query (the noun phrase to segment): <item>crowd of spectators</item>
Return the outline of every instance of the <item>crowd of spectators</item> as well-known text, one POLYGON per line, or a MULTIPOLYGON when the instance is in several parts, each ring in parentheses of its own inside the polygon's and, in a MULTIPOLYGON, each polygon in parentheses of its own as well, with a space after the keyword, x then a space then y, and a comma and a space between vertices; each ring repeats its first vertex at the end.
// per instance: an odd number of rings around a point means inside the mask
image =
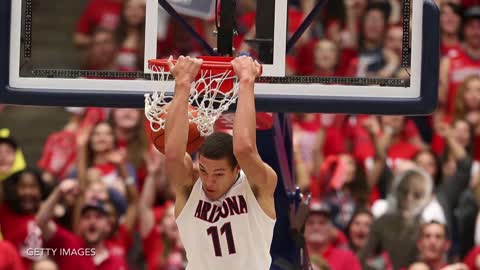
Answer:
MULTIPOLYGON (((313 269, 381 269, 480 270, 480 0, 437 0, 440 11, 441 57, 438 107, 432 115, 420 117, 292 113, 295 178, 303 193, 313 196, 303 233, 313 269)), ((41 158, 36 164, 26 164, 25 153, 8 129, 0 129, 0 240, 0 269, 116 269, 183 270, 187 260, 175 223, 172 192, 166 179, 163 156, 152 146, 148 133, 149 125, 140 109, 67 108, 70 119, 47 138, 41 158), (63 248, 85 252, 70 257, 31 251, 63 248), (94 257, 84 255, 94 249, 94 257)), ((401 66, 403 31, 403 0, 342 0, 329 2, 305 32, 287 57, 287 75, 408 78, 409 72, 401 66)), ((142 71, 145 28, 145 0, 89 0, 78 21, 72 40, 79 51, 87 52, 83 68, 93 70, 142 71)), ((204 55, 202 48, 175 20, 166 17, 159 25, 158 56, 204 55)), ((244 41, 255 36, 255 0, 237 0, 237 34, 234 40, 235 51, 249 51, 255 57, 255 49, 244 41)), ((288 3, 288 34, 292 35, 317 2, 313 0, 299 0, 288 3)), ((214 20, 184 17, 215 48, 214 20)))

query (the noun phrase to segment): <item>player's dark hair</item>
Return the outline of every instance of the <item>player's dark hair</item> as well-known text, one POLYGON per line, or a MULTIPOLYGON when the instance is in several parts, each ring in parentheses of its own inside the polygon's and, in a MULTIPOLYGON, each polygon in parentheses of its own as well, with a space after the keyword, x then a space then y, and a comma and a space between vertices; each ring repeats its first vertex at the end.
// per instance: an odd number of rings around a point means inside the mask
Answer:
POLYGON ((198 154, 206 158, 214 160, 218 160, 226 158, 233 169, 238 163, 234 155, 233 148, 233 137, 229 134, 221 132, 216 132, 205 138, 204 143, 199 147, 198 154))

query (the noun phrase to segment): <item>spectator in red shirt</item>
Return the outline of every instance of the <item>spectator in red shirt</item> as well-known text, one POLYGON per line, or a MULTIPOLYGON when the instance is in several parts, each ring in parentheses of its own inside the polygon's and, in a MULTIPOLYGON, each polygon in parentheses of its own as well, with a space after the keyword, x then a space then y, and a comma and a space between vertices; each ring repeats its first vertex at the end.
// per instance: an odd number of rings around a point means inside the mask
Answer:
POLYGON ((107 200, 104 204, 108 219, 110 229, 107 233, 107 237, 105 240, 105 245, 111 254, 120 257, 126 258, 131 247, 133 242, 132 235, 137 212, 136 209, 136 203, 132 203, 134 210, 127 211, 127 212, 124 216, 125 218, 121 219, 121 215, 119 211, 111 201, 107 200))
POLYGON ((97 108, 88 108, 66 107, 65 110, 70 113, 70 118, 62 130, 50 134, 43 148, 42 155, 37 164, 37 166, 43 170, 42 176, 45 182, 51 184, 68 176, 74 168, 76 159, 76 132, 87 125, 92 125, 98 122, 106 119, 106 114, 105 109, 97 108))
MULTIPOLYGON (((456 96, 454 117, 457 119, 465 119, 472 126, 473 130, 473 137, 474 142, 472 152, 474 160, 480 160, 480 144, 477 142, 480 142, 480 75, 476 74, 468 77, 465 80, 460 86, 456 96)), ((437 138, 436 143, 437 150, 442 146, 441 142, 437 138)))
POLYGON ((168 201, 163 205, 154 207, 156 201, 158 201, 158 195, 160 191, 169 190, 165 175, 164 156, 152 148, 152 152, 148 155, 146 160, 148 173, 146 179, 145 186, 142 193, 139 205, 139 217, 138 221, 140 234, 143 242, 143 248, 148 270, 168 270, 184 269, 186 260, 183 247, 180 241, 178 229, 175 222, 174 210, 174 206, 172 202, 168 201))
POLYGON ((394 169, 397 163, 402 160, 409 160, 413 158, 419 149, 423 149, 427 147, 422 140, 414 123, 410 120, 403 116, 382 116, 380 117, 371 116, 367 117, 361 117, 357 118, 357 124, 354 130, 353 138, 354 154, 356 158, 365 163, 366 169, 371 169, 371 163, 375 153, 374 139, 386 134, 390 137, 388 145, 386 145, 387 157, 387 165, 394 169), (366 122, 373 122, 370 127, 365 126, 366 122))
POLYGON ((145 27, 146 5, 145 0, 130 0, 125 1, 119 27, 118 28, 116 34, 116 38, 119 45, 119 51, 116 59, 119 71, 136 71, 143 70, 144 66, 143 58, 145 35, 145 27))
POLYGON ((144 156, 148 149, 149 144, 146 133, 150 131, 149 123, 146 123, 142 110, 123 108, 125 109, 113 109, 110 113, 110 122, 113 128, 117 141, 118 147, 121 149, 126 149, 128 162, 135 168, 138 182, 138 188, 142 187, 146 173, 144 156))
POLYGON ((462 14, 461 7, 455 3, 449 2, 443 2, 440 7, 441 14, 440 15, 441 42, 441 56, 456 57, 461 49, 460 37, 460 33, 462 20, 462 14))
POLYGON ((122 0, 90 0, 87 4, 82 14, 79 19, 74 36, 74 44, 77 46, 82 47, 90 45, 93 39, 92 37, 95 30, 102 28, 111 31, 115 31, 119 24, 122 5, 122 0))
MULTIPOLYGON (((339 53, 339 49, 336 44, 332 41, 325 39, 319 41, 315 43, 314 52, 314 66, 315 68, 312 75, 315 76, 330 77, 337 76, 341 76, 338 71, 339 53)), ((297 59, 301 62, 303 60, 297 59)))
POLYGON ((0 240, 0 270, 26 270, 23 265, 15 247, 9 242, 4 240, 0 240))
POLYGON ((442 59, 440 66, 439 103, 445 105, 445 112, 450 115, 454 112, 455 106, 455 98, 458 88, 468 76, 480 73, 480 6, 475 6, 468 9, 464 14, 464 37, 465 41, 463 45, 463 49, 457 57, 447 58, 442 59))
POLYGON ((51 219, 54 206, 65 196, 72 194, 78 194, 79 190, 77 182, 70 180, 64 181, 53 191, 37 213, 35 220, 42 232, 42 236, 45 242, 45 247, 54 248, 58 250, 67 249, 71 251, 76 251, 75 255, 66 256, 65 254, 56 253, 52 257, 58 265, 60 269, 79 269, 88 270, 92 269, 105 270, 124 270, 127 266, 124 258, 111 254, 105 245, 105 239, 110 228, 108 221, 107 214, 102 201, 92 201, 88 202, 81 207, 80 216, 78 223, 78 233, 76 234, 63 228, 51 219))
POLYGON ((0 204, 0 226, 3 237, 15 246, 23 260, 23 264, 26 269, 30 268, 32 262, 37 259, 27 252, 27 248, 38 248, 42 247, 42 243, 39 230, 34 222, 35 212, 39 209, 41 201, 45 194, 45 186, 38 172, 31 169, 25 169, 12 175, 2 183, 3 189, 4 202, 0 204))
POLYGON ((304 178, 298 179, 297 184, 304 190, 306 190, 310 184, 310 175, 318 173, 318 167, 323 159, 323 152, 322 154, 323 142, 325 139, 325 130, 322 128, 320 116, 319 114, 300 113, 293 116, 292 121, 293 145, 295 153, 298 155, 297 163, 302 163, 303 169, 305 174, 304 178))
POLYGON ((80 183, 87 183, 87 172, 91 169, 95 169, 101 172, 101 180, 107 184, 107 187, 114 189, 126 198, 136 192, 135 170, 128 160, 127 150, 119 148, 117 139, 112 126, 109 122, 100 122, 92 126, 83 129, 77 137, 78 156, 77 157, 77 173, 80 183))
POLYGON ((422 224, 420 229, 419 236, 417 242, 417 247, 419 252, 418 257, 418 262, 422 262, 428 265, 431 270, 439 270, 448 265, 447 260, 446 262, 447 254, 451 244, 448 238, 448 234, 446 225, 434 221, 428 223, 422 224))
POLYGON ((330 210, 327 204, 319 202, 312 202, 310 209, 310 213, 306 221, 304 234, 308 251, 311 256, 317 256, 324 259, 332 270, 358 270, 362 269, 358 260, 354 254, 351 251, 335 248, 332 244, 333 237, 332 236, 335 229, 330 220, 330 210))
POLYGON ((356 208, 368 207, 369 187, 364 173, 361 167, 357 164, 352 156, 347 154, 343 154, 338 156, 330 156, 324 161, 320 169, 319 176, 311 181, 311 190, 313 198, 320 198, 329 205, 331 212, 331 218, 333 223, 340 229, 345 229, 353 214, 356 208))
MULTIPOLYGON (((118 45, 115 39, 115 35, 113 31, 102 29, 98 29, 92 34, 91 41, 87 50, 86 62, 84 64, 84 68, 88 70, 117 70, 117 65, 116 58, 118 50, 118 45)), ((93 76, 88 78, 94 78, 93 76)))

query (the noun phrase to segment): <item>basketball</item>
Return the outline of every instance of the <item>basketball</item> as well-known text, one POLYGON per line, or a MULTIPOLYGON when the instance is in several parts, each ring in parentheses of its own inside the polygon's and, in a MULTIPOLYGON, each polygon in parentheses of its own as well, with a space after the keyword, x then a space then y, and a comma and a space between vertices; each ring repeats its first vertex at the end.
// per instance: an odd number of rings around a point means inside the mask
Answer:
MULTIPOLYGON (((200 146, 203 143, 204 139, 198 130, 196 123, 190 121, 189 125, 187 151, 190 154, 194 153, 200 146)), ((165 130, 161 129, 157 131, 150 129, 152 141, 155 146, 160 152, 165 154, 165 130)), ((189 110, 195 117, 196 113, 193 106, 189 105, 189 110)), ((159 118, 165 119, 165 115, 160 115, 159 118)))

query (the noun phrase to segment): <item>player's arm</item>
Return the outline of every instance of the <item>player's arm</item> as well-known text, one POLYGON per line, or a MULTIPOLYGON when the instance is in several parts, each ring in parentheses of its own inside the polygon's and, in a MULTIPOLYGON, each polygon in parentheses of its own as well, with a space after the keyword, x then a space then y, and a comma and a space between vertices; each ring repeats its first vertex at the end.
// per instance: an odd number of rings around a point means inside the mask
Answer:
POLYGON ((275 212, 273 196, 277 180, 277 175, 270 166, 263 162, 257 150, 256 141, 256 118, 254 92, 254 82, 256 77, 260 72, 260 65, 249 57, 242 56, 233 60, 232 65, 238 77, 240 85, 237 108, 234 121, 233 132, 233 147, 235 156, 241 168, 245 173, 252 188, 256 192, 257 200, 262 208, 270 217, 275 218, 275 212))
POLYGON ((187 149, 189 125, 188 112, 188 102, 191 85, 195 78, 201 66, 202 60, 181 56, 174 66, 171 56, 168 62, 170 72, 175 78, 175 90, 173 99, 169 105, 165 125, 165 161, 167 177, 174 190, 176 196, 175 205, 175 215, 178 216, 185 205, 193 185, 193 167, 191 158, 186 151, 187 149))

